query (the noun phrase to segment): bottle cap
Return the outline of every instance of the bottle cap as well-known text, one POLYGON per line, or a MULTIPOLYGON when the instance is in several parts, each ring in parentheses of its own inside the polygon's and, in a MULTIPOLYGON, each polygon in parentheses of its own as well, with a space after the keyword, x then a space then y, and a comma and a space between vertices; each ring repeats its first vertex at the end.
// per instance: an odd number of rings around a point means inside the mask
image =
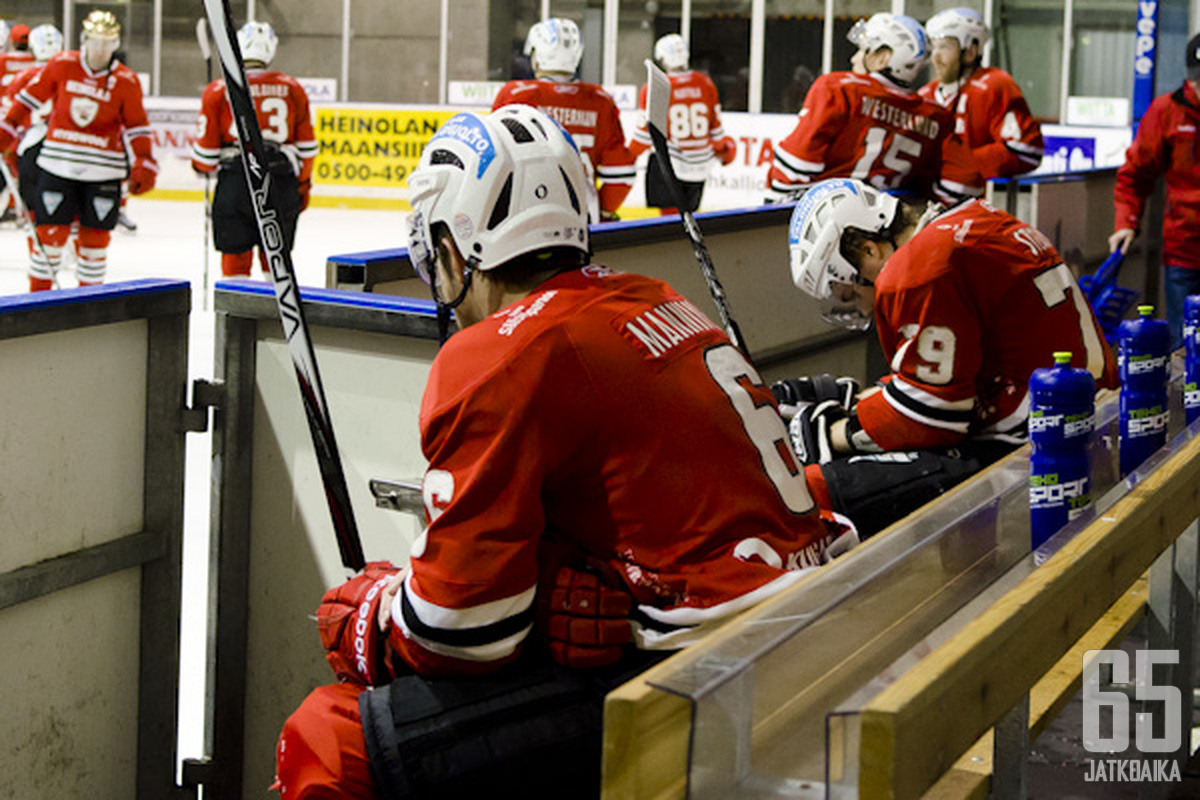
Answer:
POLYGON ((1154 309, 1154 305, 1139 305, 1137 308, 1140 316, 1145 317, 1150 317, 1153 313, 1154 309))
POLYGON ((1052 353, 1056 364, 1061 365, 1069 364, 1072 357, 1072 353, 1068 351, 1059 351, 1052 353))

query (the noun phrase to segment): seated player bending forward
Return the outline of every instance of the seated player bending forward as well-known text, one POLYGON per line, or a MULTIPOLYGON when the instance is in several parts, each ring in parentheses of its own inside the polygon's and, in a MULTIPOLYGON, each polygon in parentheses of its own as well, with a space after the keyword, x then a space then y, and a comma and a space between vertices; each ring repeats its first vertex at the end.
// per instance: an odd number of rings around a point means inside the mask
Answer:
POLYGON ((542 112, 515 104, 488 115, 458 114, 434 135, 409 181, 413 206, 410 254, 443 312, 454 308, 459 331, 441 349, 431 368, 420 414, 428 523, 403 571, 380 561, 326 595, 317 617, 328 659, 343 683, 316 689, 285 724, 278 747, 278 779, 284 797, 588 797, 598 792, 603 694, 668 652, 688 644, 733 614, 793 584, 804 572, 857 541, 852 529, 817 513, 769 389, 716 325, 664 282, 589 264, 584 169, 567 134, 542 112))
POLYGON ((791 412, 793 440, 818 503, 851 517, 862 536, 875 533, 1026 441, 1027 386, 1032 370, 1054 364, 1053 351, 1071 351, 1073 365, 1091 370, 1101 388, 1117 384, 1115 362, 1096 321, 1071 272, 1041 232, 977 199, 948 209, 902 202, 855 180, 837 179, 815 184, 794 208, 789 234, 792 277, 798 287, 821 302, 827 322, 864 330, 874 315, 883 352, 892 370, 881 387, 854 400, 830 380, 789 380, 772 386, 786 414, 791 412))

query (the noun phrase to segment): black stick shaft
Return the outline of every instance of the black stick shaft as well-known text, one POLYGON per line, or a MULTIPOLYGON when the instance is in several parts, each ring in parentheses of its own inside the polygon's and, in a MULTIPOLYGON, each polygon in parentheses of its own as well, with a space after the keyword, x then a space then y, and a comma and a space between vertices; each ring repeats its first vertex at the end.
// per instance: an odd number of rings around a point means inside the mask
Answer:
POLYGON ((342 561, 345 567, 358 571, 366 564, 355 521, 342 465, 295 277, 293 265, 276 214, 269 201, 270 175, 266 167, 265 150, 234 29, 228 0, 203 0, 226 81, 226 90, 237 126, 243 166, 261 239, 261 247, 270 268, 282 324, 296 373, 342 561))

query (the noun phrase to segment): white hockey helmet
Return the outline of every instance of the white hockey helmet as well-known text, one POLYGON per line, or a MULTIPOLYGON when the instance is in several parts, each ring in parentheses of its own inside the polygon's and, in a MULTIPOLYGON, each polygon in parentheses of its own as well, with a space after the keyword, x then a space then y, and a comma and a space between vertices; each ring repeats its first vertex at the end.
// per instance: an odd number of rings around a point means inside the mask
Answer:
POLYGON ((869 54, 885 46, 891 50, 890 62, 881 72, 903 86, 910 86, 918 77, 929 56, 929 42, 924 28, 912 17, 884 12, 875 14, 866 20, 859 20, 847 35, 849 41, 869 54))
MULTIPOLYGON (((892 224, 898 209, 897 199, 855 179, 839 178, 817 182, 802 196, 793 211, 789 228, 790 267, 793 281, 798 288, 819 301, 834 299, 834 284, 863 284, 857 267, 849 262, 841 252, 842 237, 847 228, 855 228, 870 233, 882 233, 892 224)), ((851 319, 838 314, 823 314, 828 321, 848 327, 862 328, 869 324, 869 318, 851 319)))
POLYGON ((589 254, 586 199, 587 180, 579 151, 568 133, 545 113, 528 105, 507 105, 488 115, 463 111, 446 122, 426 145, 418 165, 408 179, 411 203, 409 253, 415 269, 426 284, 433 281, 436 246, 431 229, 439 223, 446 225, 460 252, 474 270, 489 271, 519 256, 554 247, 569 247, 589 254))
POLYGON ((238 43, 242 53, 243 61, 258 61, 267 66, 275 57, 278 45, 278 39, 270 23, 249 21, 237 32, 238 43))
POLYGON ((524 48, 524 54, 531 57, 534 70, 541 71, 574 74, 582 57, 583 45, 581 34, 575 22, 562 18, 549 18, 533 25, 529 30, 524 48))
POLYGON ((981 53, 989 38, 989 30, 979 13, 972 8, 954 8, 939 12, 928 20, 925 27, 930 39, 951 38, 957 40, 961 49, 966 50, 972 42, 977 44, 981 53))
POLYGON ((33 28, 29 35, 29 48, 36 62, 43 62, 47 61, 56 54, 62 51, 64 44, 63 34, 54 26, 46 23, 33 28))
POLYGON ((689 49, 686 41, 680 34, 672 33, 665 35, 657 40, 654 47, 654 57, 661 65, 664 70, 671 71, 680 71, 688 69, 689 59, 689 49))

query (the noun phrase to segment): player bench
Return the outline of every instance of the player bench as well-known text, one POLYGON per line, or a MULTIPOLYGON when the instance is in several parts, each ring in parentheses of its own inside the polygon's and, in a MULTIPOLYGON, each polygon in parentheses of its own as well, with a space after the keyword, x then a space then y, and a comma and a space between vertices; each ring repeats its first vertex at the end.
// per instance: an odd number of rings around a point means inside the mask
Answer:
MULTIPOLYGON (((1177 625, 1151 624, 1175 637, 1187 635, 1195 594, 1195 529, 1173 549, 1172 540, 1200 514, 1200 445, 1183 434, 1140 470, 1133 481, 1119 480, 1115 460, 1117 396, 1108 394, 1098 406, 1091 519, 1077 520, 1039 551, 1040 567, 1028 550, 1028 449, 1020 450, 788 591, 750 610, 724 628, 611 693, 605 706, 604 798, 824 796, 827 783, 856 790, 864 797, 915 797, 932 788, 943 796, 973 796, 989 789, 1014 797, 1011 784, 990 785, 987 731, 1000 722, 1000 776, 1020 776, 1029 736, 1039 734, 1077 690, 1083 650, 1108 648, 1123 638, 1147 610, 1144 572, 1164 550, 1169 552, 1151 573, 1157 601, 1149 605, 1153 621, 1177 619, 1177 625)), ((1191 644, 1156 634, 1151 646, 1174 640, 1182 653, 1191 644)), ((1189 679, 1189 663, 1173 675, 1178 686, 1189 679)))

